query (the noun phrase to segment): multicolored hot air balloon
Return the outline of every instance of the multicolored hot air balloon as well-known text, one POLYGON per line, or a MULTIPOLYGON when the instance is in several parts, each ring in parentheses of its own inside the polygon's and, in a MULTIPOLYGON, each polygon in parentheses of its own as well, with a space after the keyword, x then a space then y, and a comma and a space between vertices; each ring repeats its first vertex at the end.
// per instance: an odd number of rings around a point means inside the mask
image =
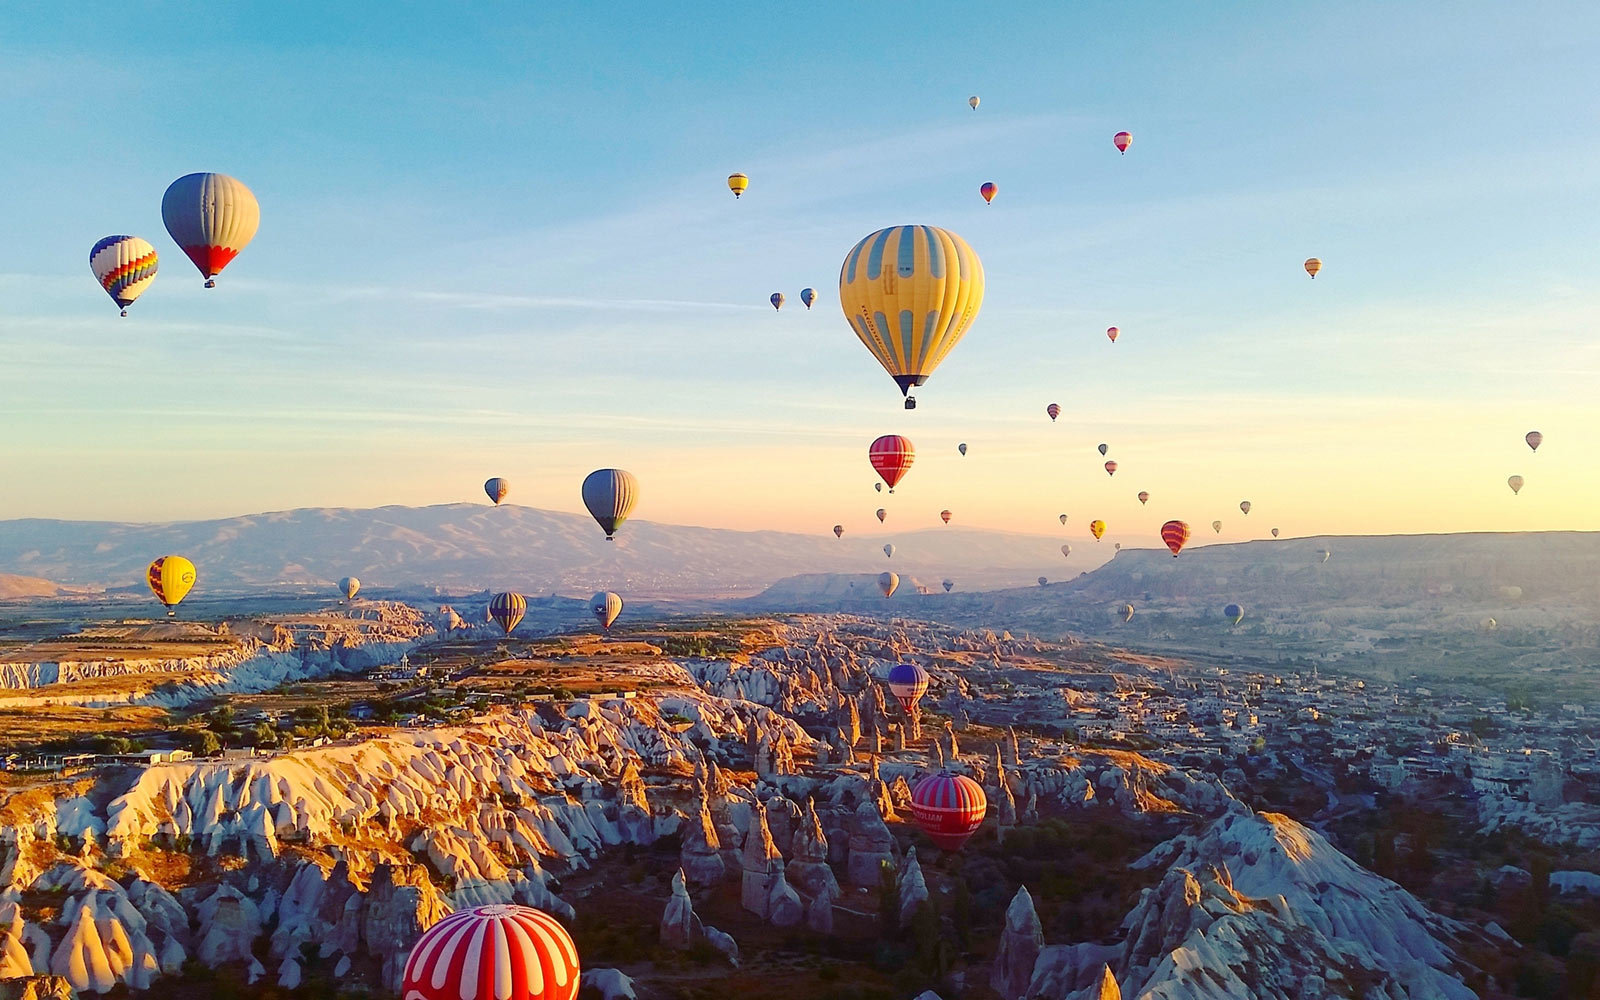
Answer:
POLYGON ((1070 544, 1062 544, 1061 549, 1062 555, 1065 557, 1070 557, 1072 551, 1070 544))
POLYGON ((968 102, 970 107, 975 110, 979 107, 980 99, 976 94, 970 97, 968 102))
POLYGON ((337 588, 340 593, 342 593, 345 599, 349 600, 355 597, 361 586, 359 579, 353 576, 348 576, 338 581, 337 588))
POLYGON ((1052 422, 1056 421, 1059 415, 1061 409, 1058 403, 1049 403, 1046 408, 1047 414, 1052 422))
POLYGON ((780 310, 786 299, 781 292, 775 292, 768 298, 775 310, 780 310))
POLYGON ((1273 527, 1270 531, 1271 537, 1275 538, 1279 537, 1279 528, 1273 527))
POLYGON ((499 477, 495 477, 486 481, 483 488, 486 494, 494 504, 499 505, 509 494, 509 480, 499 477))
POLYGON ((1223 608, 1223 613, 1226 618, 1231 619, 1232 625, 1238 625, 1244 616, 1244 611, 1241 605, 1234 603, 1229 603, 1223 608))
POLYGON ((1137 498, 1142 505, 1146 505, 1150 495, 1147 491, 1141 491, 1137 494, 1137 498))
POLYGON ((1160 534, 1163 541, 1176 558, 1179 554, 1189 538, 1190 532, 1189 526, 1185 522, 1178 520, 1172 520, 1167 522, 1162 526, 1160 534))
POLYGON ((234 178, 218 173, 192 173, 179 178, 168 187, 162 199, 162 215, 165 226, 172 238, 192 261, 206 280, 205 288, 215 287, 215 278, 256 235, 260 219, 259 204, 250 189, 234 178))
POLYGON ((1108 444, 1102 443, 1097 446, 1098 452, 1102 457, 1106 455, 1109 449, 1108 444))
POLYGON ((800 299, 807 310, 810 310, 816 298, 816 294, 814 288, 806 287, 801 290, 800 295, 800 299))
POLYGON ((581 488, 582 499, 587 509, 606 533, 607 540, 613 540, 615 533, 630 515, 637 501, 639 490, 638 480, 630 473, 619 469, 601 469, 591 473, 585 479, 581 488))
POLYGON ((1322 268, 1322 262, 1317 258, 1313 257, 1308 259, 1304 262, 1304 269, 1313 280, 1322 268))
POLYGON ((997 186, 992 182, 985 182, 980 187, 980 194, 986 203, 992 203, 993 198, 997 192, 997 186))
POLYGON ((1536 430, 1528 432, 1525 436, 1525 440, 1531 450, 1536 452, 1543 440, 1543 436, 1541 432, 1536 430))
POLYGON ((1131 604, 1125 604, 1122 610, 1124 617, 1124 622, 1131 621, 1131 619, 1135 613, 1135 607, 1131 604))
POLYGON ((1059 522, 1063 525, 1065 525, 1068 519, 1068 515, 1066 513, 1062 513, 1058 515, 1059 522))
POLYGON ((1103 464, 1108 476, 1114 476, 1119 464, 1113 460, 1109 460, 1103 464))
POLYGON ((91 270, 101 286, 120 308, 122 317, 127 317, 127 309, 152 283, 158 271, 158 255, 154 247, 142 238, 124 235, 103 238, 91 248, 89 259, 91 270))
POLYGON ((987 809, 986 795, 979 784, 966 776, 946 771, 925 777, 917 783, 912 794, 912 811, 917 824, 936 846, 945 850, 959 850, 982 825, 987 809))
POLYGON ((887 686, 908 716, 915 711, 918 703, 929 687, 929 675, 921 666, 909 663, 900 663, 892 667, 886 678, 887 686))
POLYGON ((886 599, 892 596, 899 584, 899 577, 894 572, 885 572, 880 574, 877 581, 880 590, 886 599))
POLYGON ((952 517, 952 511, 945 509, 940 512, 940 517, 945 524, 949 524, 952 517))
POLYGON ((882 508, 878 508, 875 513, 877 518, 881 523, 885 521, 886 517, 886 509, 882 508))
POLYGON ((951 591, 954 585, 954 581, 949 579, 943 579, 942 584, 943 588, 947 593, 951 591))
POLYGON ((749 185, 749 179, 744 173, 734 173, 728 177, 727 182, 728 187, 737 199, 742 195, 749 185))
POLYGON ((147 567, 147 584, 154 595, 168 610, 168 616, 175 616, 174 609, 191 590, 197 578, 195 565, 183 556, 167 555, 156 559, 147 567))
POLYGON ((915 459, 915 449, 909 439, 897 434, 879 436, 869 447, 869 460, 874 469, 888 486, 891 493, 911 467, 915 459))
POLYGON ((1252 503, 1246 499, 1239 504, 1239 509, 1247 516, 1252 508, 1252 503))
POLYGON ((590 610, 603 629, 608 631, 623 609, 623 602, 619 595, 608 591, 602 591, 593 595, 589 603, 590 610))
POLYGON ((1131 145, 1133 137, 1130 132, 1122 131, 1115 134, 1113 141, 1117 149, 1124 155, 1131 145))
POLYGON ((965 442, 958 444, 958 450, 961 455, 964 456, 967 454, 968 446, 965 442))
POLYGON ((1106 332, 1110 342, 1115 343, 1120 333, 1119 328, 1115 326, 1110 326, 1106 332))
POLYGON ((1098 542, 1103 536, 1107 527, 1106 523, 1102 520, 1098 519, 1091 521, 1089 528, 1092 535, 1098 542))
POLYGON ((581 978, 579 957, 572 939, 559 922, 541 911, 516 904, 492 904, 455 912, 436 922, 417 939, 404 968, 400 995, 407 1000, 576 1000, 581 978))
POLYGON ((891 543, 887 543, 882 547, 886 558, 891 558, 896 550, 894 545, 891 543))
POLYGON ((1525 481, 1523 477, 1519 475, 1513 475, 1508 478, 1507 483, 1514 494, 1519 494, 1520 490, 1523 486, 1525 481))
POLYGON ((832 528, 833 532, 836 536, 836 538, 841 537, 844 532, 844 528, 841 524, 837 524, 832 528))
POLYGON ((493 595, 489 605, 489 615, 502 629, 505 634, 509 635, 523 618, 527 608, 526 598, 519 593, 507 592, 493 595))
POLYGON ((980 259, 959 236, 937 227, 907 225, 880 230, 859 241, 846 257, 840 275, 840 307, 855 334, 902 389, 908 410, 916 406, 909 393, 913 386, 921 386, 970 327, 983 303, 984 275, 980 259))

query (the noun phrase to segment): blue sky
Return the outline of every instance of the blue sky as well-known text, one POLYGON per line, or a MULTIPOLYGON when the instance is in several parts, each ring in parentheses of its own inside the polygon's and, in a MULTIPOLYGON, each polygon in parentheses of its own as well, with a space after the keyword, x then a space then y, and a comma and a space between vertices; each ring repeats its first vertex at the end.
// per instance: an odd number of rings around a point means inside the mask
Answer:
POLYGON ((1600 527, 1596 513, 1600 302, 1592 277, 1600 207, 1600 10, 1591 4, 1041 4, 1030 10, 955 4, 480 6, 294 3, 216 6, 118 4, 116 13, 29 3, 0 9, 0 84, 10 156, 0 157, 7 239, 0 247, 0 515, 170 520, 281 508, 474 500, 488 475, 510 477, 516 502, 572 510, 589 469, 620 464, 644 480, 640 518, 737 527, 876 530, 866 443, 891 430, 917 441, 920 461, 893 501, 917 527, 949 506, 966 525, 1050 531, 1057 511, 1111 521, 1113 538, 1148 545, 1165 517, 1229 520, 1229 534, 1600 527), (939 224, 963 235, 985 261, 989 290, 979 321, 905 414, 895 388, 846 328, 837 307, 838 262, 857 239, 882 225, 939 224), (262 204, 261 233, 209 292, 162 230, 159 197, 172 178, 197 169, 228 172, 251 186, 262 204), (125 321, 92 282, 85 255, 101 235, 142 234, 163 253, 161 276, 125 321), (1093 446, 1103 440, 1123 467, 1108 481, 1093 446), (1244 496, 1256 503, 1247 531, 1227 515, 1244 496), (723 183, 737 169, 753 180, 737 203, 723 183), (1534 426, 1548 439, 1536 457, 1520 441, 1534 426), (1312 254, 1327 262, 1315 283, 1299 267, 1312 254), (1136 136, 1125 158, 1110 143, 1124 127, 1136 136), (797 294, 810 284, 821 299, 808 315, 797 294), (1503 483, 1513 471, 1529 478, 1518 498, 1503 483), (986 179, 1000 186, 993 206, 976 194, 986 179))

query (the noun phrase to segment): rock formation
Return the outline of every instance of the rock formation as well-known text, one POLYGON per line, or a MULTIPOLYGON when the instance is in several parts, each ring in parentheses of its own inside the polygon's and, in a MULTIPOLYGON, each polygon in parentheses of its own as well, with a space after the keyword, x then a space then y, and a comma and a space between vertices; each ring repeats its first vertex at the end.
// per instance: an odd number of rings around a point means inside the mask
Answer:
POLYGON ((880 881, 882 865, 895 866, 895 842, 876 805, 870 801, 862 801, 853 815, 848 843, 847 877, 850 883, 857 886, 876 887, 880 881))
POLYGON ((742 873, 741 894, 741 906, 763 919, 767 919, 775 883, 782 879, 783 861, 769 830, 765 805, 758 800, 754 805, 750 823, 746 832, 740 860, 742 873))
POLYGON ((991 987, 1005 1000, 1022 1000, 1031 995, 1029 990, 1037 960, 1043 947, 1043 931, 1030 894, 1025 887, 1020 887, 1007 908, 1005 925, 996 955, 990 979, 991 987))

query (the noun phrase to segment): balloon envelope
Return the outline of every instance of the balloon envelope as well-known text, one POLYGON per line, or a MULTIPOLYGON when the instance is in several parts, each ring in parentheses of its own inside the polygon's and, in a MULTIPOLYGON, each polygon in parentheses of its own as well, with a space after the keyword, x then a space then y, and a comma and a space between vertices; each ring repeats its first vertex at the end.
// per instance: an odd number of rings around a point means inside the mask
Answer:
POLYGON ((1508 478, 1507 482, 1514 494, 1518 494, 1523 486, 1525 481, 1523 477, 1519 475, 1513 475, 1508 478))
POLYGON ((992 182, 986 182, 980 186, 980 193, 986 203, 992 203, 993 198, 997 192, 997 186, 992 182))
POLYGON ((347 576, 339 581, 337 585, 339 592, 343 594, 346 599, 354 599, 361 586, 359 579, 353 576, 347 576))
POLYGON ((955 582, 949 579, 942 580, 942 586, 947 593, 951 591, 955 582))
POLYGON ((1233 624, 1237 625, 1242 619, 1244 612, 1241 606, 1236 603, 1229 603, 1223 610, 1225 617, 1231 619, 1233 624))
POLYGON ((886 515, 886 509, 880 508, 875 511, 876 516, 880 523, 885 521, 886 515))
POLYGON ((785 297, 779 292, 773 292, 769 299, 775 310, 780 310, 785 301, 785 297))
POLYGON ((749 186, 749 178, 742 173, 734 173, 728 177, 727 183, 730 190, 735 196, 737 200, 749 186))
POLYGON ((936 846, 945 850, 959 850, 981 826, 987 809, 986 796, 981 786, 967 776, 945 772, 923 778, 912 792, 912 811, 917 824, 936 846))
POLYGON ((1131 132, 1122 131, 1115 134, 1113 141, 1117 149, 1125 155, 1126 150, 1131 146, 1132 138, 1131 132))
POLYGON ((1041 576, 1037 578, 1038 585, 1042 587, 1047 585, 1048 581, 1047 577, 1041 576))
POLYGON ((910 440, 896 433, 878 437, 869 447, 869 460, 874 469, 889 487, 891 492, 909 470, 915 459, 915 449, 910 440))
POLYGON ((1118 468, 1118 463, 1113 460, 1109 460, 1103 464, 1108 476, 1114 475, 1118 468))
POLYGON ((980 99, 977 95, 970 96, 968 102, 970 107, 975 110, 979 107, 980 99))
POLYGON ((929 686, 929 675, 921 666, 909 663, 898 663, 889 671, 886 680, 891 692, 906 712, 910 713, 926 692, 929 686))
POLYGON ((1065 557, 1070 557, 1071 553, 1071 549, 1070 544, 1063 544, 1061 548, 1062 555, 1065 557))
POLYGON ((1107 336, 1112 343, 1115 343, 1119 335, 1119 328, 1112 326, 1107 329, 1107 336))
POLYGON ((486 481, 484 485, 484 491, 491 501, 497 505, 503 501, 509 494, 509 481, 500 477, 495 477, 486 481))
POLYGON ((800 298, 804 306, 809 310, 812 306, 816 298, 816 294, 814 288, 806 287, 801 290, 800 294, 800 298))
POLYGON ((844 530, 843 525, 836 524, 833 528, 833 533, 838 537, 842 537, 844 530))
POLYGON ((1047 404, 1046 412, 1053 423, 1058 418, 1060 411, 1060 406, 1056 403, 1047 404))
POLYGON ((1276 538, 1280 536, 1279 528, 1273 527, 1270 532, 1272 537, 1276 538))
POLYGON ((1107 443, 1102 443, 1096 446, 1100 455, 1104 456, 1107 454, 1109 447, 1107 443))
POLYGON ((169 609, 180 603, 192 588, 197 578, 196 567, 187 558, 176 555, 166 555, 156 559, 147 567, 147 583, 154 596, 169 609))
POLYGON ((604 630, 608 629, 620 614, 623 609, 623 602, 619 595, 608 591, 593 594, 590 603, 590 610, 604 630))
POLYGON ((884 572, 879 575, 878 580, 878 585, 885 598, 891 597, 899 585, 899 579, 896 573, 890 572, 884 572))
POLYGON ((1317 258, 1313 257, 1308 259, 1304 262, 1304 268, 1313 280, 1322 268, 1322 262, 1317 258))
POLYGON ((1219 519, 1211 522, 1215 532, 1219 534, 1222 528, 1222 523, 1219 519))
POLYGON ((888 543, 883 546, 883 550, 886 557, 891 558, 896 550, 894 545, 892 543, 888 543))
POLYGON ((139 237, 119 235, 107 237, 95 243, 90 252, 89 260, 92 272, 101 286, 126 315, 126 310, 152 283, 158 269, 158 254, 151 244, 139 237))
POLYGON ((1130 621, 1135 613, 1135 608, 1131 603, 1123 606, 1122 612, 1124 616, 1124 621, 1130 621))
POLYGON ((213 280, 255 236, 260 222, 259 204, 250 189, 234 178, 218 173, 192 173, 179 178, 168 187, 162 199, 162 217, 169 234, 192 261, 211 287, 213 280))
POLYGON ((960 454, 964 456, 967 454, 968 448, 967 443, 960 443, 958 446, 958 450, 960 454))
POLYGON ((1161 535, 1163 541, 1176 558, 1187 541, 1190 534, 1189 526, 1185 522, 1178 520, 1172 520, 1167 522, 1162 526, 1161 535))
POLYGON ((940 512, 940 517, 944 523, 948 524, 953 516, 950 510, 947 509, 940 512))
POLYGON ((493 594, 489 607, 490 616, 502 629, 504 633, 509 635, 526 614, 527 602, 523 595, 513 592, 493 594))
POLYGON ((562 925, 542 911, 514 904, 492 904, 452 913, 434 924, 418 938, 405 965, 400 995, 407 1000, 575 1000, 581 975, 577 948, 562 925))
POLYGON ((1528 432, 1525 436, 1525 440, 1531 450, 1536 451, 1542 442, 1543 436, 1541 432, 1535 430, 1528 432))
POLYGON ((600 469, 588 475, 582 484, 581 493, 585 506, 605 532, 608 540, 612 539, 616 531, 626 520, 636 504, 639 493, 638 481, 630 472, 618 469, 600 469))
POLYGON ((1149 493, 1146 491, 1141 491, 1137 494, 1137 498, 1142 505, 1146 505, 1149 498, 1149 493))
POLYGON ((1243 514, 1248 515, 1252 507, 1251 502, 1247 500, 1240 502, 1239 507, 1243 514))
POLYGON ((1065 525, 1068 519, 1068 515, 1066 513, 1062 513, 1058 515, 1059 522, 1063 525, 1065 525))
POLYGON ((1106 530, 1106 523, 1102 520, 1097 519, 1090 522, 1090 532, 1097 541, 1102 538, 1106 530))

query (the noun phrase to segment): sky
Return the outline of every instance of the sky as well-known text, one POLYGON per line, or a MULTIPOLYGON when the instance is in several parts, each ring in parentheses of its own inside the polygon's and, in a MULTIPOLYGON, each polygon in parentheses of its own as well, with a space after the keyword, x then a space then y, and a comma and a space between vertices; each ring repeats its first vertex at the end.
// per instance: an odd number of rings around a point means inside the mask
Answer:
POLYGON ((167 521, 299 507, 479 502, 488 476, 510 478, 515 503, 578 512, 584 474, 613 465, 640 476, 639 519, 724 527, 869 533, 934 525, 943 507, 962 525, 1079 537, 1098 516, 1125 545, 1153 546, 1162 521, 1181 517, 1214 538, 1466 530, 1600 529, 1600 339, 1593 250, 1600 239, 1600 7, 1590 3, 857 4, 383 5, 352 3, 119 4, 114 18, 88 5, 13 3, 0 7, 0 375, 0 516, 167 521), (878 227, 933 224, 959 232, 984 261, 988 293, 971 331, 920 391, 915 412, 846 326, 837 302, 837 269, 852 244, 878 227), (176 176, 209 169, 242 179, 261 201, 260 234, 209 290, 162 228, 159 199, 176 176), (141 234, 163 255, 157 281, 123 320, 87 270, 87 248, 109 233, 141 234), (893 498, 874 493, 866 446, 883 432, 910 436, 919 460, 893 498), (724 182, 736 170, 752 179, 737 202, 724 182), (1111 143, 1123 128, 1136 137, 1125 157, 1111 143), (1120 466, 1106 477, 1098 442, 1120 466))

